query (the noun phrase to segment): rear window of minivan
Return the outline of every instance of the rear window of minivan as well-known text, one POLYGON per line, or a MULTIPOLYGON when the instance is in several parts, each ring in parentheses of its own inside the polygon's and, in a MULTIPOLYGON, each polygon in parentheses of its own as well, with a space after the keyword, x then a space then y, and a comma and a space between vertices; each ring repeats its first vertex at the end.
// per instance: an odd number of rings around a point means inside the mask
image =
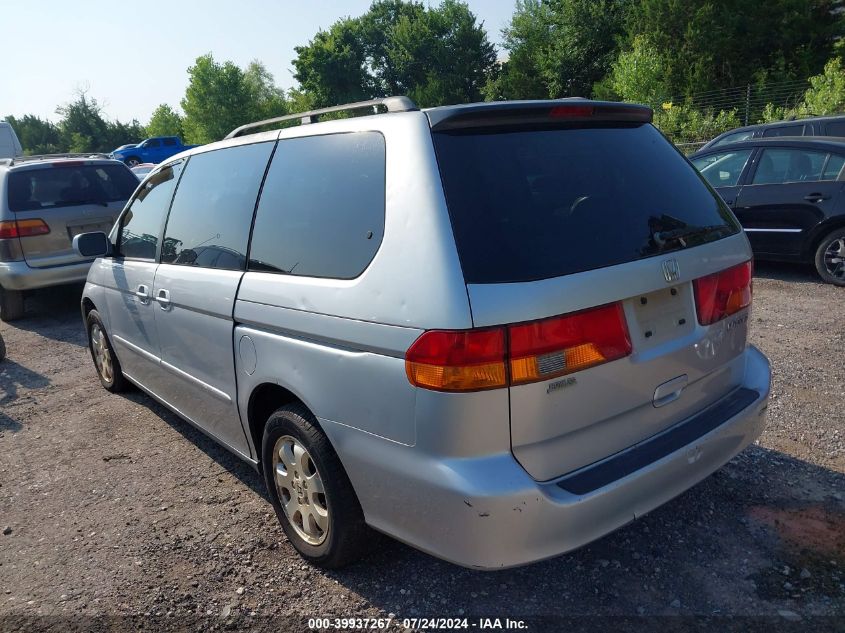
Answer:
POLYGON ((119 164, 64 164, 58 163, 49 167, 14 171, 10 172, 8 182, 8 195, 9 209, 14 212, 87 204, 104 204, 112 202, 129 200, 138 184, 138 180, 126 166, 119 164))
POLYGON ((432 134, 463 272, 467 283, 501 283, 540 280, 615 265, 712 241, 739 232, 739 226, 728 209, 676 149, 650 124, 584 127, 547 127, 456 130, 432 134), (669 231, 682 232, 688 229, 694 237, 664 241, 659 236, 669 231))

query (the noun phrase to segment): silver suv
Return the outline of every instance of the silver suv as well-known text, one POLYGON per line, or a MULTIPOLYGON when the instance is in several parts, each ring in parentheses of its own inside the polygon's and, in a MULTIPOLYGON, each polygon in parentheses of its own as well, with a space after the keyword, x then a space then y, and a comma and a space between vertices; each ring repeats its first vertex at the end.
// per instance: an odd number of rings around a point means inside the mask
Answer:
POLYGON ((642 106, 574 100, 472 104, 423 110, 401 97, 264 121, 235 130, 224 141, 182 153, 150 173, 110 233, 78 236, 77 247, 84 256, 96 256, 81 303, 101 384, 113 392, 135 384, 261 471, 275 510, 291 543, 307 560, 332 568, 359 557, 373 528, 443 559, 474 568, 503 568, 555 556, 592 541, 670 500, 719 468, 761 434, 769 392, 770 370, 766 357, 746 342, 751 300, 751 249, 735 217, 683 156, 651 125, 652 111, 642 106), (325 112, 366 109, 370 115, 316 121, 325 112))
POLYGON ((64 154, 0 159, 0 319, 8 321, 22 317, 24 310, 24 291, 85 280, 92 259, 80 257, 72 248, 72 240, 77 234, 100 230, 109 230, 137 186, 138 180, 124 164, 99 155, 64 154))

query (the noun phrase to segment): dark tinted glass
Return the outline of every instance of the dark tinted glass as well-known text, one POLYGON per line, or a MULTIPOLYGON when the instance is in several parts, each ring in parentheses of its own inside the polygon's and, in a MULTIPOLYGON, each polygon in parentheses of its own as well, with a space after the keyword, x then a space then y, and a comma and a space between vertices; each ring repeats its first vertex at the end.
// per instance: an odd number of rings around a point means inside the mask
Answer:
POLYGON ((119 255, 127 257, 154 260, 160 235, 184 162, 180 161, 164 167, 147 179, 130 204, 126 212, 121 216, 117 250, 119 255))
POLYGON ((795 149, 777 148, 771 148, 763 151, 751 184, 775 184, 818 181, 821 176, 828 154, 823 152, 807 151, 795 149))
POLYGON ((154 139, 147 141, 145 145, 146 148, 156 148, 160 146, 160 141, 157 139, 154 139))
POLYGON ((845 121, 832 121, 824 124, 825 130, 825 135, 830 136, 841 137, 845 137, 845 121))
POLYGON ((751 154, 752 149, 739 149, 741 150, 726 151, 702 157, 695 158, 691 161, 713 187, 727 187, 736 185, 751 154))
POLYGON ((799 136, 802 136, 804 132, 804 124, 795 124, 797 125, 784 126, 767 129, 763 133, 763 137, 799 136))
POLYGON ((98 204, 128 200, 138 185, 138 180, 127 167, 119 164, 108 164, 92 165, 76 164, 64 165, 58 163, 49 167, 22 171, 11 171, 8 180, 8 197, 9 207, 12 212, 44 209, 85 204, 98 204))
POLYGON ((163 145, 166 146, 176 146, 176 142, 175 139, 171 138, 164 138, 163 141, 163 145))
POLYGON ((738 231, 738 224, 720 199, 704 183, 699 175, 652 125, 555 129, 467 131, 433 134, 449 210, 466 281, 470 283, 516 282, 543 279, 618 264, 715 240, 738 231))
POLYGON ((267 163, 273 148, 273 143, 268 142, 227 148, 191 156, 178 188, 167 223, 161 261, 165 263, 243 270, 250 226, 258 192, 267 163))
POLYGON ((317 277, 350 278, 358 276, 371 261, 381 242, 384 229, 385 187, 385 149, 383 137, 377 133, 368 132, 300 138, 280 141, 267 176, 257 214, 250 253, 250 269, 317 277))
POLYGON ((727 144, 733 143, 749 139, 753 137, 754 130, 747 130, 745 131, 739 132, 732 134, 727 135, 715 143, 714 143, 713 147, 721 146, 727 144))

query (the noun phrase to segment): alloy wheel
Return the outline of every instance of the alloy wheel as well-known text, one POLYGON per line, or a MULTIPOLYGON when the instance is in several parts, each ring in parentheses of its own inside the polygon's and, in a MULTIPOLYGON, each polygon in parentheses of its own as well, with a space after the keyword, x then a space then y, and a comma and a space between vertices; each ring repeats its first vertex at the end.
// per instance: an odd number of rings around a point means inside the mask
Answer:
POLYGON ((284 435, 277 440, 273 452, 273 475, 280 502, 288 520, 298 535, 311 545, 319 545, 325 541, 329 527, 329 515, 324 486, 316 465, 308 452, 299 440, 289 435, 284 435))

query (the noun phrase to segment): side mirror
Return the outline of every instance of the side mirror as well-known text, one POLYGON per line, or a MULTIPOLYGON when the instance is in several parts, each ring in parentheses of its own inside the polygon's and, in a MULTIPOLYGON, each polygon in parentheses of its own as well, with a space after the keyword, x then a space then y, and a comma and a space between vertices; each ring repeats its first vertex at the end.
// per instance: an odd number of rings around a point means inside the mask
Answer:
POLYGON ((73 238, 73 248, 76 253, 81 256, 87 258, 107 256, 111 251, 111 244, 107 235, 103 232, 91 232, 77 235, 73 238))

